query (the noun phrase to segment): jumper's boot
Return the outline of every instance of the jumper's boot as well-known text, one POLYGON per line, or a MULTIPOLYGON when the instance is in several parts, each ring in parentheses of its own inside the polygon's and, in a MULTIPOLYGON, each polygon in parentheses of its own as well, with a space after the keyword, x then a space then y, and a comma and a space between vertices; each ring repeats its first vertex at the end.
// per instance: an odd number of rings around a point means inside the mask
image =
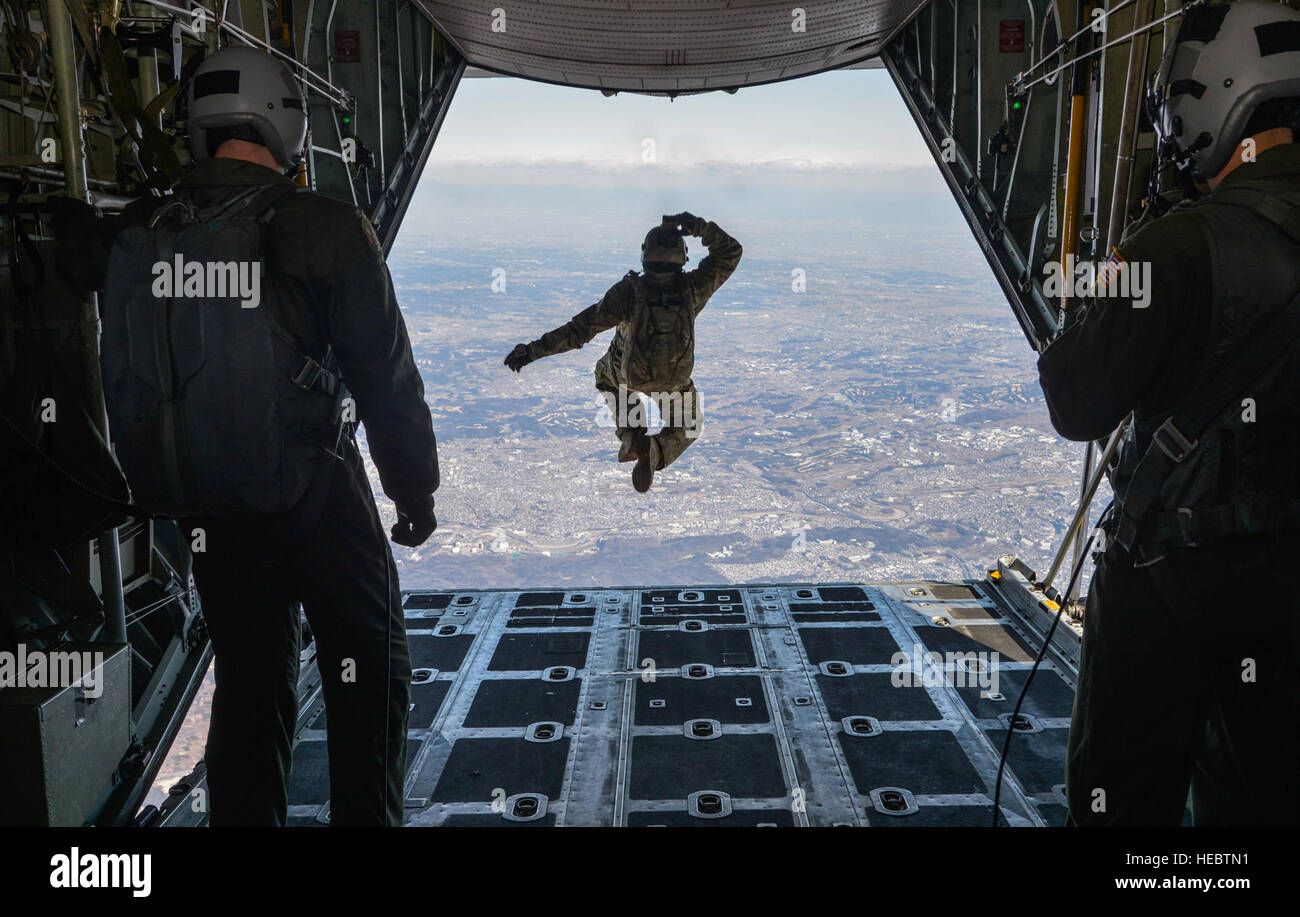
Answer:
POLYGON ((636 461, 632 473, 633 484, 636 491, 643 493, 648 491, 652 483, 654 470, 652 463, 652 439, 643 431, 637 431, 630 439, 627 451, 635 457, 636 461))

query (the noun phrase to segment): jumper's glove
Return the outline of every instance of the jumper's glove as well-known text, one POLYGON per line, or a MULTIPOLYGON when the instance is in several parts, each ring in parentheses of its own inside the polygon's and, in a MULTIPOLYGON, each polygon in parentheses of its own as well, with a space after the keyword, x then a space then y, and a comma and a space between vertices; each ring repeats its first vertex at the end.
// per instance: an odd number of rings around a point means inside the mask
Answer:
POLYGON ((665 216, 664 220, 678 225, 683 235, 700 236, 707 225, 707 221, 688 212, 683 212, 678 214, 665 216))
POLYGON ((534 358, 530 353, 529 348, 527 344, 520 343, 505 357, 504 364, 511 370, 518 372, 526 365, 533 362, 534 358))
POLYGON ((438 527, 434 512, 434 494, 427 494, 414 505, 407 507, 397 506, 397 521, 391 530, 391 538, 394 543, 413 548, 423 544, 438 527))

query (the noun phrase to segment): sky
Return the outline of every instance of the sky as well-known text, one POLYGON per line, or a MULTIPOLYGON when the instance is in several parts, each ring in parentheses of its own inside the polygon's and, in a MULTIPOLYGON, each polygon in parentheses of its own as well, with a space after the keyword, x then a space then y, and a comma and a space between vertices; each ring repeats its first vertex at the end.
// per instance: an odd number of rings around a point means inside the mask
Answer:
POLYGON ((607 97, 598 92, 507 78, 469 78, 459 85, 407 217, 409 231, 452 210, 472 214, 511 207, 541 215, 558 206, 572 210, 665 206, 670 213, 685 209, 704 215, 727 213, 737 206, 778 219, 877 220, 961 227, 959 212, 892 82, 884 70, 848 70, 825 73, 788 82, 669 99, 631 94, 607 97), (556 188, 572 189, 570 198, 556 197, 556 188))
POLYGON ((607 97, 598 92, 511 79, 466 79, 461 82, 433 155, 436 164, 550 160, 632 166, 641 164, 644 140, 653 138, 660 163, 680 167, 714 163, 741 165, 777 160, 881 168, 930 166, 930 158, 885 70, 848 70, 836 71, 792 81, 745 88, 734 94, 714 92, 674 99, 630 94, 607 97))

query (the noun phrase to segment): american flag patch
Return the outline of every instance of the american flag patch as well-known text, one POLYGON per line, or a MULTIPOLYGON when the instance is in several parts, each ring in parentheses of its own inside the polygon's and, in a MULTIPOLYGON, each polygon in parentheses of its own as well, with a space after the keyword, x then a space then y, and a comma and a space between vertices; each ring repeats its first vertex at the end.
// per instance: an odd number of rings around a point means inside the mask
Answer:
POLYGON ((1117 248, 1112 248, 1112 256, 1098 268, 1096 288, 1100 295, 1115 289, 1122 266, 1128 263, 1117 248))
POLYGON ((367 239, 369 246, 374 254, 383 259, 383 254, 381 244, 376 232, 368 218, 363 214, 361 218, 363 231, 367 239))

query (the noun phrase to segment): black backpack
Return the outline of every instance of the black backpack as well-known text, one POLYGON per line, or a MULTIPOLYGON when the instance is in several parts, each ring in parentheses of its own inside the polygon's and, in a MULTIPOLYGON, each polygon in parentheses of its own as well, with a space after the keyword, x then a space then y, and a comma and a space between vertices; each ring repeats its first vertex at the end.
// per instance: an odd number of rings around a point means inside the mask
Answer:
POLYGON ((151 515, 178 517, 198 515, 245 516, 284 513, 294 506, 337 446, 343 431, 342 405, 346 395, 329 348, 319 361, 307 356, 276 318, 275 285, 263 266, 263 235, 276 206, 298 189, 279 185, 254 187, 221 206, 198 210, 184 191, 157 211, 149 225, 122 230, 111 253, 102 305, 101 367, 111 435, 136 505, 151 515))

